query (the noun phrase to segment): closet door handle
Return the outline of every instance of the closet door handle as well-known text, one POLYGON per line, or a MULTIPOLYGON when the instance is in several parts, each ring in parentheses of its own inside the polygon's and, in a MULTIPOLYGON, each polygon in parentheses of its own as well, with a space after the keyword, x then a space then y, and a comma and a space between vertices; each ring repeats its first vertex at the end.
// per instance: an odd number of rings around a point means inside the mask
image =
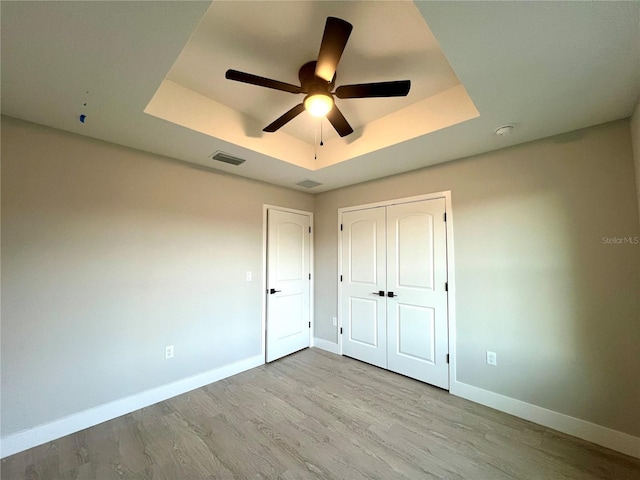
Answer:
POLYGON ((372 292, 373 295, 377 295, 378 296, 383 297, 385 296, 385 292, 381 290, 377 292, 372 292))
POLYGON ((387 295, 391 298, 397 297, 399 296, 393 293, 395 292, 389 291, 387 295))
POLYGON ((270 294, 274 294, 278 292, 281 292, 281 290, 278 290, 271 288, 269 292, 270 294))

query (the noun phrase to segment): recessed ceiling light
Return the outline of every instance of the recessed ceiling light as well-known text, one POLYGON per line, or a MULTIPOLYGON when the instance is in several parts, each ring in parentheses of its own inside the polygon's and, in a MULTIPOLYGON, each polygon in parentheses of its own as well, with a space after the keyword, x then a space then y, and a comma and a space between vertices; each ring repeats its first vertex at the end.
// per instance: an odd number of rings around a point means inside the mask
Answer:
POLYGON ((510 124, 509 124, 498 127, 495 131, 495 134, 499 136, 505 136, 510 134, 514 128, 514 125, 510 124))

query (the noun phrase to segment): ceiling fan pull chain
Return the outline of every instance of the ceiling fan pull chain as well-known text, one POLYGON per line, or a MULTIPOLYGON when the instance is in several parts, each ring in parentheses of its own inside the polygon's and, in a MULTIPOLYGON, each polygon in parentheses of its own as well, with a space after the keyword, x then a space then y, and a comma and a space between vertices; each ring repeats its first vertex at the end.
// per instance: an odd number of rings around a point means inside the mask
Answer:
POLYGON ((323 142, 323 135, 322 122, 322 118, 319 119, 320 125, 320 146, 322 147, 324 145, 323 142))

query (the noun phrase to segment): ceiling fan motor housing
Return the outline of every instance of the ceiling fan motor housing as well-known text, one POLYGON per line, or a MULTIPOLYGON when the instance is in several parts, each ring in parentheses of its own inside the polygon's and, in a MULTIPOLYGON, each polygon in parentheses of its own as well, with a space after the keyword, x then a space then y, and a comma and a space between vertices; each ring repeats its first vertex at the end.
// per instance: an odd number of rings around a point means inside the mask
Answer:
POLYGON ((299 78, 303 93, 313 94, 316 93, 331 93, 335 85, 336 76, 335 73, 331 82, 327 82, 323 79, 315 75, 316 65, 317 61, 310 61, 302 66, 299 71, 299 78))

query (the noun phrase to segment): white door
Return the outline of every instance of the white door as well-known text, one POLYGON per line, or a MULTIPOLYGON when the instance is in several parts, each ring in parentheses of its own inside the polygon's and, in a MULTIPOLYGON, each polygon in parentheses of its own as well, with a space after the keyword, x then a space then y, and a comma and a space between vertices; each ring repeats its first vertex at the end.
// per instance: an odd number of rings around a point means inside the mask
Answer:
POLYGON ((443 388, 449 389, 447 292, 445 285, 447 281, 445 203, 444 198, 346 212, 342 214, 341 316, 343 328, 342 337, 343 354, 443 388))
POLYGON ((310 346, 310 216, 272 209, 267 210, 267 293, 266 350, 266 361, 270 362, 289 354, 310 346))
POLYGON ((449 389, 448 336, 446 251, 445 200, 441 198, 432 200, 389 206, 387 210, 387 323, 388 369, 445 389, 449 389))
POLYGON ((373 208, 373 209, 345 212, 342 217, 342 269, 343 275, 342 284, 343 354, 381 367, 386 368, 387 361, 386 332, 386 304, 384 295, 386 290, 385 227, 385 208, 373 208))

